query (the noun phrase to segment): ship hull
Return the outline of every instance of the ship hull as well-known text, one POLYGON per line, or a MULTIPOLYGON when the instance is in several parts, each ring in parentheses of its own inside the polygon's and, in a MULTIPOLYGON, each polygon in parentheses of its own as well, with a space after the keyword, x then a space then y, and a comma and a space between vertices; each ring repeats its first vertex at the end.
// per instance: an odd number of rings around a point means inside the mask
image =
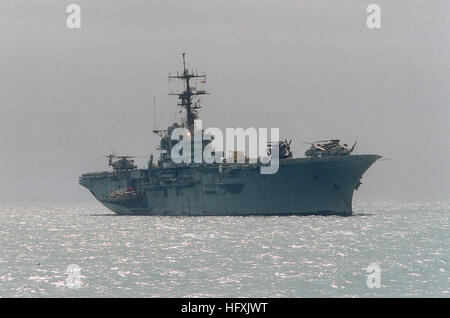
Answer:
POLYGON ((350 156, 330 156, 318 158, 301 158, 282 160, 278 172, 271 175, 260 174, 260 167, 251 164, 209 165, 193 167, 181 167, 156 171, 141 170, 82 175, 79 183, 88 188, 101 203, 114 212, 121 215, 213 216, 228 215, 244 216, 255 215, 340 215, 347 216, 352 214, 352 201, 354 190, 359 186, 362 175, 381 156, 375 155, 354 155, 350 156), (128 188, 131 185, 138 190, 139 195, 132 198, 108 198, 112 188, 128 188), (169 181, 164 183, 163 174, 170 175, 169 181), (152 182, 152 175, 158 177, 159 183, 152 182))

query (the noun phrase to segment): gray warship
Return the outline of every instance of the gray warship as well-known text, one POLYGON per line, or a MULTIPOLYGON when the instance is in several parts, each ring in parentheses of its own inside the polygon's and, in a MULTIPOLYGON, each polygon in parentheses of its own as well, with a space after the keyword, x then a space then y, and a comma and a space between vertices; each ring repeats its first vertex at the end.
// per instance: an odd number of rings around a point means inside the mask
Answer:
POLYGON ((199 102, 193 99, 208 92, 197 89, 192 82, 196 80, 206 81, 206 74, 199 74, 186 68, 185 56, 183 52, 183 70, 175 75, 169 74, 169 78, 184 81, 184 88, 183 92, 169 94, 178 96, 178 105, 184 109, 185 118, 164 130, 153 130, 160 138, 159 157, 156 161, 152 154, 146 168, 138 168, 131 156, 107 155, 112 171, 85 173, 79 179, 79 183, 90 191, 94 197, 106 207, 117 214, 126 215, 200 216, 295 215, 337 215, 348 216, 353 214, 352 207, 353 192, 359 188, 363 174, 381 156, 374 154, 352 155, 356 143, 351 147, 335 139, 313 142, 303 158, 294 158, 290 147, 291 141, 279 141, 268 144, 267 151, 268 155, 277 155, 279 159, 279 170, 273 174, 261 174, 260 169, 265 163, 258 159, 257 162, 250 162, 247 158, 242 162, 224 160, 211 163, 175 163, 171 156, 171 150, 178 141, 171 138, 173 130, 180 127, 186 128, 192 134, 200 132, 194 130, 194 121, 198 118, 199 102))

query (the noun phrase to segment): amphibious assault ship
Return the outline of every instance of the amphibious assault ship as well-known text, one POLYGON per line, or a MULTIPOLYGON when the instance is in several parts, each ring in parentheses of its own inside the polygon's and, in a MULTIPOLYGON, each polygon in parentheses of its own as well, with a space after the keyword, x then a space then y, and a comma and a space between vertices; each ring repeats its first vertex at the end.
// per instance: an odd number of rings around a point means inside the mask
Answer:
MULTIPOLYGON (((169 74, 169 78, 184 81, 184 88, 183 92, 169 94, 178 96, 178 105, 184 109, 185 119, 163 130, 153 130, 160 137, 159 158, 150 157, 147 167, 139 169, 130 156, 107 155, 112 171, 85 173, 79 179, 79 183, 90 191, 98 201, 117 214, 144 215, 193 216, 242 215, 299 215, 318 214, 325 215, 334 214, 347 216, 352 214, 352 200, 354 191, 361 185, 362 174, 381 156, 373 154, 357 155, 352 154, 355 146, 349 147, 336 139, 313 142, 303 158, 294 158, 290 147, 291 141, 280 141, 269 143, 267 149, 269 160, 279 159, 279 170, 272 174, 262 174, 260 170, 268 163, 258 158, 255 162, 245 157, 243 161, 221 159, 211 163, 203 161, 199 163, 176 163, 172 157, 172 150, 179 141, 170 138, 176 128, 186 128, 188 136, 205 132, 195 129, 194 122, 198 117, 198 111, 201 107, 197 96, 208 94, 205 90, 197 89, 193 82, 200 80, 203 84, 206 80, 206 73, 199 74, 186 68, 185 56, 183 52, 183 70, 175 75, 169 74)), ((202 140, 202 147, 206 147, 209 142, 202 140)), ((230 155, 236 160, 236 151, 230 155)))

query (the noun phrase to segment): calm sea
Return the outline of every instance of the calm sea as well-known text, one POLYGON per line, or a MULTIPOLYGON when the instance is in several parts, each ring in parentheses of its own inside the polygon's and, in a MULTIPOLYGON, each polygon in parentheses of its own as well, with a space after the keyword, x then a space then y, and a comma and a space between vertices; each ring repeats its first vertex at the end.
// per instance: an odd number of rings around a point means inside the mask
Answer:
POLYGON ((449 228, 450 202, 416 203, 401 204, 388 202, 357 204, 354 208, 356 215, 352 217, 293 216, 285 217, 178 217, 116 216, 96 202, 78 203, 0 204, 0 297, 379 297, 450 297, 449 270, 449 228))

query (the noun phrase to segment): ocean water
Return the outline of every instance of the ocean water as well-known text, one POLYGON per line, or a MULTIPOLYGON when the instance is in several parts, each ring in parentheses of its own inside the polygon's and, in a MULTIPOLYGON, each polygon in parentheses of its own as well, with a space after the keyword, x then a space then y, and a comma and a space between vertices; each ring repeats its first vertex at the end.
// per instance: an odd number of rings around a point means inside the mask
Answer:
POLYGON ((359 203, 354 206, 356 215, 351 217, 328 216, 248 217, 180 217, 116 216, 96 202, 72 203, 0 204, 0 297, 446 297, 450 297, 449 270, 449 228, 450 202, 414 203, 359 203))

